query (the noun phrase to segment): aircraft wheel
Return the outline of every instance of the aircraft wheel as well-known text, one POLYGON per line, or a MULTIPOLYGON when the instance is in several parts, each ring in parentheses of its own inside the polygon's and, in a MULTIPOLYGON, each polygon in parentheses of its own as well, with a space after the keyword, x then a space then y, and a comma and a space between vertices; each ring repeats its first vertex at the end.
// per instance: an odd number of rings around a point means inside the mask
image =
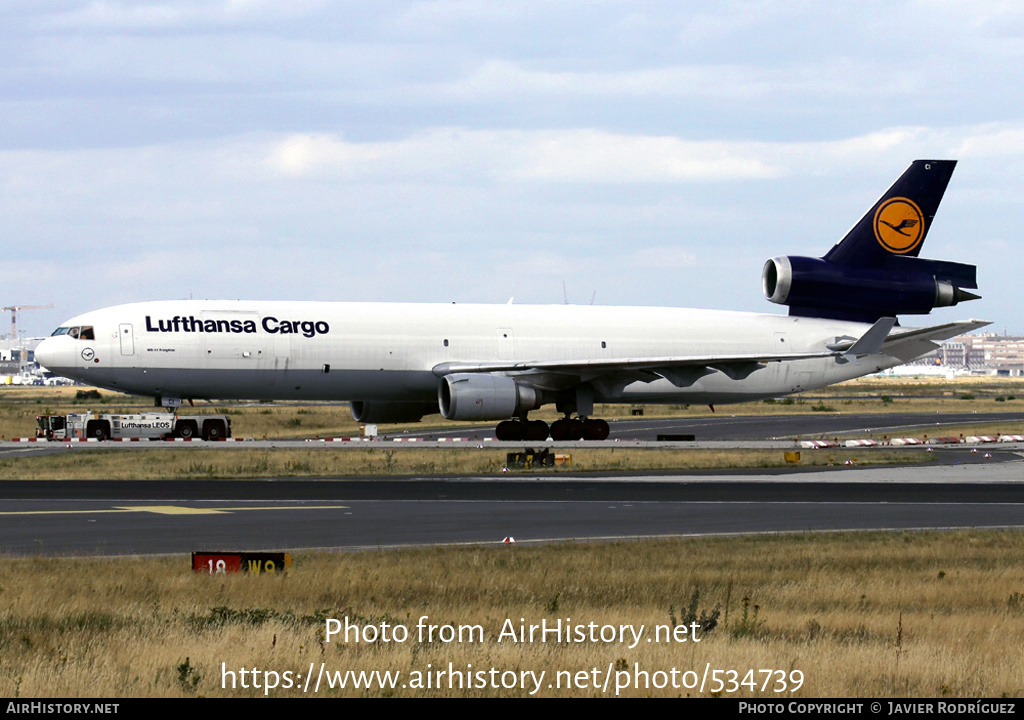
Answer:
POLYGON ((572 419, 564 418, 554 422, 551 427, 551 437, 555 440, 574 441, 583 439, 584 435, 584 426, 582 421, 578 419, 572 419))
POLYGON ((517 421, 504 421, 498 424, 495 431, 496 437, 499 441, 520 441, 524 439, 524 430, 521 423, 517 421))
POLYGON ((569 431, 570 429, 571 440, 582 440, 584 437, 584 426, 582 420, 578 419, 574 419, 570 421, 569 431))
POLYGON ((610 433, 610 429, 608 423, 602 419, 588 418, 583 423, 583 433, 584 439, 591 440, 604 440, 608 438, 610 433))
POLYGON ((552 423, 550 427, 550 435, 552 440, 559 441, 563 441, 568 439, 567 434, 566 424, 568 421, 564 419, 559 419, 552 423))
POLYGON ((529 421, 526 424, 524 439, 532 441, 543 441, 548 439, 549 433, 549 428, 546 422, 539 420, 529 421))
POLYGON ((582 420, 576 419, 563 418, 552 423, 550 431, 552 440, 567 441, 575 441, 583 439, 584 435, 584 426, 582 420))

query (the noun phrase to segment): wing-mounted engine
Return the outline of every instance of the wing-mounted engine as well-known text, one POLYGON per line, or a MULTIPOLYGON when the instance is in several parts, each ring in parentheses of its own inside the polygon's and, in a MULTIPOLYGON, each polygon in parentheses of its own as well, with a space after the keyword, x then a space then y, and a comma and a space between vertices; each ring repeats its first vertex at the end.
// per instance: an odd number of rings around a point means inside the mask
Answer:
POLYGON ((977 288, 975 266, 945 261, 929 260, 918 257, 956 163, 948 160, 916 160, 840 242, 821 258, 788 256, 772 258, 765 264, 762 276, 764 294, 769 301, 790 306, 790 315, 839 319, 873 323, 881 317, 892 317, 902 314, 928 314, 933 308, 948 306, 980 297, 966 290, 977 288))
POLYGON ((456 373, 442 377, 438 393, 441 414, 447 419, 464 421, 475 420, 501 420, 523 414, 541 405, 540 391, 518 382, 511 377, 486 373, 456 373))

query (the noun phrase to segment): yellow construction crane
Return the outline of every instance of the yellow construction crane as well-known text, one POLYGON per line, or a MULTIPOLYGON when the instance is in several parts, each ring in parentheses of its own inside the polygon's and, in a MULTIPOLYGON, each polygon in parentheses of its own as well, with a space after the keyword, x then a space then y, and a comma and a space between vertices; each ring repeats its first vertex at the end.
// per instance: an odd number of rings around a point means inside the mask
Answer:
POLYGON ((54 307, 52 303, 45 305, 15 305, 2 308, 3 311, 11 311, 11 332, 10 336, 11 340, 16 341, 18 340, 16 319, 18 311, 29 309, 50 309, 54 307))

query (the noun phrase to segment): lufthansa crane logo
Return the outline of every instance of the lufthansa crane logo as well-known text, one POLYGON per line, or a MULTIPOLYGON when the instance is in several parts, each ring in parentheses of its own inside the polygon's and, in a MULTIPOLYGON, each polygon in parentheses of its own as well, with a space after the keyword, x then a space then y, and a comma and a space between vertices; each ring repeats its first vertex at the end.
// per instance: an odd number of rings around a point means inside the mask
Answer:
POLYGON ((916 249, 920 244, 924 235, 925 227, 923 214, 919 208, 912 200, 902 197, 894 197, 883 202, 875 213, 874 222, 875 235, 881 245, 890 252, 896 254, 906 254, 916 249))
POLYGON ((86 361, 90 361, 94 359, 95 355, 94 350, 88 347, 81 351, 81 355, 82 359, 86 361))

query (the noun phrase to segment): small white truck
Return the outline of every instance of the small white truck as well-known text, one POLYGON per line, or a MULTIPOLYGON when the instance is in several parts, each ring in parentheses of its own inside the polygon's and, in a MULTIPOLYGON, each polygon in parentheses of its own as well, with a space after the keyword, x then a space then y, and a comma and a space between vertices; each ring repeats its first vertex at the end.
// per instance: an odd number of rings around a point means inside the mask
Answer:
POLYGON ((231 437, 230 418, 224 415, 207 415, 185 416, 167 413, 115 414, 97 414, 86 412, 81 414, 53 415, 37 416, 36 437, 51 440, 64 440, 86 438, 93 438, 97 440, 115 439, 130 439, 201 438, 205 440, 221 440, 231 437))

